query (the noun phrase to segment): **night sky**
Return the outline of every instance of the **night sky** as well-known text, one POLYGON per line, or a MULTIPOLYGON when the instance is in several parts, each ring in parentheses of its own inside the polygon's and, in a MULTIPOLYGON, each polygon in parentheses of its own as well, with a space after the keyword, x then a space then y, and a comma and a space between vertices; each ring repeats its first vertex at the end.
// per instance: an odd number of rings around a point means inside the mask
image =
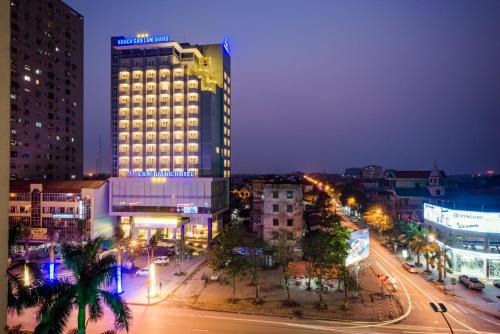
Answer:
POLYGON ((138 32, 169 35, 174 40, 203 44, 218 43, 228 34, 232 49, 232 173, 279 173, 297 170, 339 172, 348 167, 376 163, 388 168, 413 169, 430 169, 435 159, 448 174, 476 172, 491 168, 500 173, 500 1, 387 1, 112 1, 66 0, 85 17, 85 171, 95 172, 100 134, 103 140, 102 166, 105 172, 110 170, 110 37, 116 35, 134 36, 138 32))

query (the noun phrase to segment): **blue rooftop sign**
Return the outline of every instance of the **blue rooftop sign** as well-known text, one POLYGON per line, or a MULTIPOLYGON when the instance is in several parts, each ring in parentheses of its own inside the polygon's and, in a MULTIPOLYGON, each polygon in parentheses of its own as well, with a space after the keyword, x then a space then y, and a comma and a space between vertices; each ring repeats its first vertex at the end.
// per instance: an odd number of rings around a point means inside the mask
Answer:
POLYGON ((156 35, 158 36, 138 37, 123 37, 116 40, 115 45, 120 46, 136 45, 147 44, 162 43, 169 42, 169 36, 167 35, 156 35))

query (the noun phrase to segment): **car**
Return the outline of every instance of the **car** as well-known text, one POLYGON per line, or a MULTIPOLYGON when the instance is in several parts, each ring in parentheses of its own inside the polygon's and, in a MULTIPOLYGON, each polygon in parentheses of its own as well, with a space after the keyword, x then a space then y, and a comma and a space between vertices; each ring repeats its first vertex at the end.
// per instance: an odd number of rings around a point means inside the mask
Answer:
POLYGON ((169 258, 166 256, 159 256, 154 258, 153 262, 158 265, 162 265, 164 266, 168 264, 169 262, 169 258))
POLYGON ((494 280, 493 283, 494 286, 498 288, 500 288, 500 280, 494 280))
POLYGON ((460 282, 466 286, 467 288, 475 290, 482 291, 485 287, 484 283, 480 282, 477 277, 470 277, 467 275, 460 275, 459 278, 460 282))
POLYGON ((146 277, 150 275, 150 271, 148 267, 137 270, 136 275, 137 276, 144 276, 146 277))
POLYGON ((402 267, 407 271, 411 273, 416 273, 418 272, 416 266, 407 262, 406 262, 402 264, 402 267))

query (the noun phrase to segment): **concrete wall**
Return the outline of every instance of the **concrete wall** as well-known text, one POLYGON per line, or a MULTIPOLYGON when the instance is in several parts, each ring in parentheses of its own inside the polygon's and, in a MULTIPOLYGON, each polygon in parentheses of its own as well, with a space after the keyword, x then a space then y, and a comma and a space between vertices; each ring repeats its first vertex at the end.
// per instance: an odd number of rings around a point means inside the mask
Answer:
POLYGON ((0 323, 0 330, 4 329, 6 325, 6 314, 7 286, 6 274, 8 235, 8 203, 10 146, 10 0, 0 0, 0 79, 0 113, 0 223, 0 323))
POLYGON ((299 237, 304 230, 303 209, 303 194, 302 185, 292 184, 265 184, 263 191, 263 203, 262 226, 262 230, 260 232, 265 240, 269 240, 272 236, 272 232, 281 229, 285 229, 293 233, 294 237, 299 237), (279 212, 273 212, 273 205, 279 205, 279 212), (293 219, 293 226, 288 226, 287 223, 288 219, 293 219), (273 223, 273 219, 278 219, 279 225, 274 227, 273 223), (293 194, 292 198, 287 198, 287 194, 290 190, 293 194), (273 198, 273 192, 278 192, 278 198, 273 198), (287 206, 292 206, 292 212, 287 211, 287 206))

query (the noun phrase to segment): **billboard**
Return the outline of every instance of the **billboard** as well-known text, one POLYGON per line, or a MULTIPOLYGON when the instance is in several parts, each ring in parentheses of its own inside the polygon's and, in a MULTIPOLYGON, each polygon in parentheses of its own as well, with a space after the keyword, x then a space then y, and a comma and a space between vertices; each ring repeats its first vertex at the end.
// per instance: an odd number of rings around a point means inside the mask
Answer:
POLYGON ((451 229, 473 232, 486 233, 500 233, 500 213, 455 210, 425 203, 424 206, 424 219, 447 227, 451 229))
POLYGON ((30 231, 30 236, 31 240, 47 240, 47 228, 31 228, 30 231))
POLYGON ((369 255, 369 251, 370 247, 369 242, 369 233, 368 229, 364 229, 352 232, 349 242, 350 247, 350 251, 346 259, 346 265, 350 265, 360 261, 368 257, 369 255))

